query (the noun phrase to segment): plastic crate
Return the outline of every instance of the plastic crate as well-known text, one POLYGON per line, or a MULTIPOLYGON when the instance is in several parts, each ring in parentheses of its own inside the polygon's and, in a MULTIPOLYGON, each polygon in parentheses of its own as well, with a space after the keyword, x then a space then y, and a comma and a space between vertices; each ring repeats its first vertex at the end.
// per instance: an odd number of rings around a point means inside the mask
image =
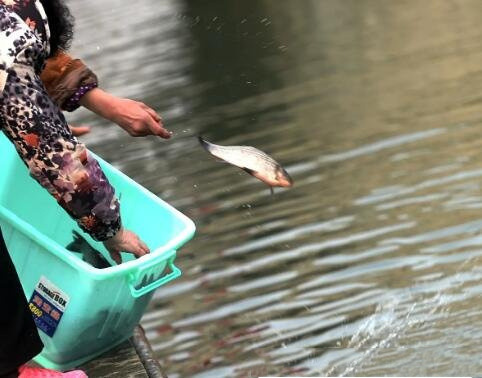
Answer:
POLYGON ((131 336, 156 288, 180 276, 181 272, 174 264, 177 249, 193 236, 195 229, 193 222, 174 208, 95 155, 121 200, 121 213, 124 227, 137 233, 151 249, 151 253, 138 259, 129 254, 122 253, 123 263, 116 266, 101 243, 96 242, 80 230, 77 225, 42 187, 30 177, 26 167, 18 156, 10 141, 0 132, 0 149, 2 153, 2 173, 0 177, 0 224, 8 248, 19 275, 45 347, 35 361, 48 368, 69 369, 97 356, 131 336), (78 255, 64 248, 73 240, 72 233, 73 229, 82 234, 92 247, 101 252, 113 266, 105 269, 97 269, 83 261, 78 255))

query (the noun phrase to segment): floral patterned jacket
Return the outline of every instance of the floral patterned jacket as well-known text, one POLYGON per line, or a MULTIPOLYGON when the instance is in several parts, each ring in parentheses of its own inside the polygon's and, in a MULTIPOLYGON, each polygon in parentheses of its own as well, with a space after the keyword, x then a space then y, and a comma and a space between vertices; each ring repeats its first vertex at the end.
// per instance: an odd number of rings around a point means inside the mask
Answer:
POLYGON ((90 234, 94 239, 102 241, 110 238, 120 229, 121 223, 119 210, 120 206, 112 188, 95 159, 91 157, 86 148, 71 133, 59 107, 49 95, 40 77, 46 58, 49 54, 49 30, 44 11, 38 0, 0 0, 0 119, 2 130, 14 144, 18 153, 30 171, 31 176, 37 180, 79 224, 82 229, 90 234), (19 8, 33 5, 44 23, 42 28, 33 28, 19 16, 19 8))

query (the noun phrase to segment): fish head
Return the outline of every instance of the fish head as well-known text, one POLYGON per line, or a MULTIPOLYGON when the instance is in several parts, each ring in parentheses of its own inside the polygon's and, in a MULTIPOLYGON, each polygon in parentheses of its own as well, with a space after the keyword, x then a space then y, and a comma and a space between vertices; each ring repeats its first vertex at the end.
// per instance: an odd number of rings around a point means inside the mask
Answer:
POLYGON ((277 186, 282 187, 290 187, 293 185, 293 181, 285 169, 280 166, 278 166, 275 171, 275 175, 277 186))

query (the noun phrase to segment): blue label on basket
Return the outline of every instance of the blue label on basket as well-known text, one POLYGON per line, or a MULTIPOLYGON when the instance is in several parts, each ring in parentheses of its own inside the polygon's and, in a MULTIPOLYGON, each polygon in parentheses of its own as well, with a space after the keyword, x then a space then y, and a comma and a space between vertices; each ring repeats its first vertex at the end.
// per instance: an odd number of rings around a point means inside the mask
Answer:
POLYGON ((44 277, 41 277, 35 288, 29 303, 29 307, 33 315, 34 320, 37 327, 52 338, 60 322, 69 300, 69 296, 58 288, 44 277))

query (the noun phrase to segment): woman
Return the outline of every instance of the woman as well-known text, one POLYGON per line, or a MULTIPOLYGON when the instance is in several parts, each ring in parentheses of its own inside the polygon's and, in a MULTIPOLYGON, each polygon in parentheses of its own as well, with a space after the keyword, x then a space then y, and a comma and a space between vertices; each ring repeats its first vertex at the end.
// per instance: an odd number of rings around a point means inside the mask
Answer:
MULTIPOLYGON (((111 186, 97 163, 88 153, 84 145, 78 142, 69 129, 59 107, 72 110, 80 104, 117 123, 132 135, 157 135, 167 138, 171 135, 163 128, 158 115, 144 104, 125 99, 119 99, 99 89, 89 70, 63 53, 70 43, 72 35, 72 22, 67 8, 58 0, 0 0, 0 119, 3 131, 14 144, 19 154, 29 169, 32 176, 55 197, 58 202, 78 223, 80 227, 95 239, 103 242, 114 260, 120 264, 120 250, 141 256, 149 252, 148 247, 133 233, 122 228, 119 210, 120 205, 111 186), (50 97, 40 77, 47 57, 54 57, 54 61, 60 62, 58 72, 48 77, 49 67, 44 71, 43 78, 49 89, 50 97), (68 86, 73 71, 76 84, 68 86)), ((2 238, 0 238, 0 284, 8 294, 2 303, 9 311, 1 311, 0 324, 5 333, 0 340, 0 376, 24 377, 45 376, 86 376, 82 372, 60 373, 27 367, 23 365, 41 351, 42 344, 39 338, 15 271, 7 252, 2 238)))

